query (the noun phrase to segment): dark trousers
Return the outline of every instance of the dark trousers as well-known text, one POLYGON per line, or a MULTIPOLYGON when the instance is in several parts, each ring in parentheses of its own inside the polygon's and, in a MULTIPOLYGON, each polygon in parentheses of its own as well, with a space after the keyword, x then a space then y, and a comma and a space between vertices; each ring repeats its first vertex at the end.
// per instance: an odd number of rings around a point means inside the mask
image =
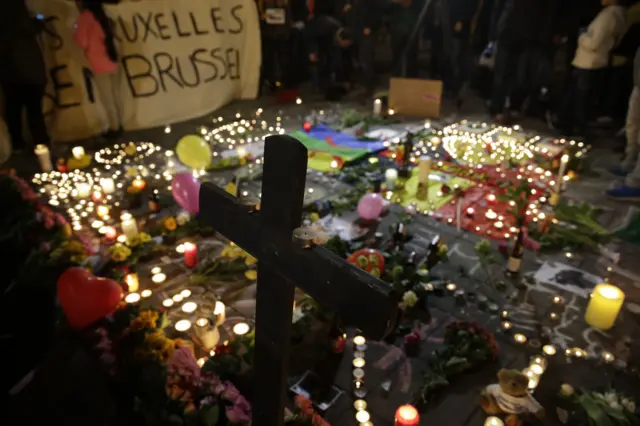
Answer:
POLYGON ((454 37, 452 41, 450 62, 452 67, 451 80, 449 84, 451 90, 456 96, 460 97, 461 93, 460 92, 464 85, 469 81, 473 67, 473 58, 471 48, 471 43, 469 37, 454 37))
POLYGON ((45 89, 43 85, 33 85, 10 82, 2 82, 2 88, 5 96, 6 116, 7 125, 11 140, 13 149, 24 149, 26 146, 23 134, 22 116, 23 110, 26 110, 27 120, 31 135, 34 145, 41 144, 49 145, 50 141, 47 129, 45 124, 42 106, 45 89))
POLYGON ((498 41, 497 50, 494 68, 494 81, 492 93, 491 107, 491 111, 494 115, 503 113, 507 96, 510 100, 510 109, 515 110, 520 110, 525 99, 532 91, 532 83, 535 79, 536 75, 536 61, 540 50, 533 46, 522 43, 513 43, 498 41))
POLYGON ((376 38, 373 32, 367 36, 363 35, 358 39, 357 47, 358 53, 359 64, 361 68, 362 84, 367 90, 373 92, 376 85, 376 78, 374 66, 375 50, 375 42, 376 38))
POLYGON ((285 89, 289 89, 295 86, 293 82, 291 68, 291 52, 289 38, 273 38, 263 37, 262 42, 262 81, 267 83, 274 87, 276 82, 280 82, 285 89))
POLYGON ((572 77, 569 86, 569 92, 565 94, 565 99, 561 114, 562 123, 566 130, 571 132, 575 131, 578 135, 584 134, 587 122, 591 115, 592 109, 592 95, 600 82, 602 81, 602 74, 603 70, 597 69, 585 69, 573 68, 572 77))
POLYGON ((410 34, 392 34, 391 35, 392 52, 394 71, 394 76, 397 76, 409 78, 416 78, 418 74, 418 50, 417 39, 414 39, 409 45, 410 34), (406 61, 406 68, 403 70, 403 60, 405 59, 403 56, 405 49, 407 50, 406 61), (402 75, 404 70, 406 75, 402 75))

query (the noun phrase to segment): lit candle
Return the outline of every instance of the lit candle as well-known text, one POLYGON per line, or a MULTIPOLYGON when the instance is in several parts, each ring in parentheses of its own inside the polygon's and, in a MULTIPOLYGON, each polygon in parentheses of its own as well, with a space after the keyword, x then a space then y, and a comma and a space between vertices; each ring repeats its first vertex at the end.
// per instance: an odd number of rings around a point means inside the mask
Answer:
POLYGON ((485 217, 488 219, 493 220, 497 218, 497 213, 490 209, 485 213, 485 217))
POLYGON ((53 167, 50 152, 47 146, 42 144, 38 144, 35 149, 34 152, 38 158, 42 172, 48 172, 52 171, 53 167))
POLYGON ((551 356, 555 355, 557 352, 557 351, 554 345, 544 345, 542 349, 543 351, 546 355, 551 356))
POLYGON ((139 286, 139 278, 137 273, 130 273, 125 276, 125 281, 128 287, 128 291, 131 292, 135 292, 138 290, 139 286))
POLYGON ((102 189, 105 194, 111 194, 116 191, 115 190, 115 186, 114 181, 112 178, 104 178, 100 179, 100 185, 102 189))
POLYGON ((491 417, 487 417, 484 423, 484 426, 504 426, 504 425, 503 421, 499 418, 494 416, 489 416, 491 417))
POLYGON ((74 158, 78 160, 79 160, 83 159, 85 155, 85 151, 83 147, 81 146, 77 146, 73 148, 72 149, 72 153, 74 158))
POLYGON ((81 182, 76 184, 76 188, 77 192, 79 198, 85 198, 89 197, 91 190, 91 185, 88 185, 90 184, 83 182, 81 182))
POLYGON ((142 190, 145 188, 146 184, 147 183, 143 180, 137 178, 133 180, 132 185, 134 187, 140 190, 142 190))
MULTIPOLYGON (((539 365, 542 369, 543 370, 539 373, 536 374, 542 374, 546 369, 548 364, 546 358, 538 355, 530 358, 530 362, 532 368, 535 364, 536 365, 539 365)), ((535 372, 538 370, 537 369, 533 369, 531 370, 535 372)))
POLYGON ((197 308, 197 304, 194 302, 187 302, 183 304, 181 308, 183 312, 188 313, 194 313, 197 308))
POLYGON ((358 422, 362 424, 363 423, 368 422, 370 419, 370 414, 365 410, 361 410, 356 413, 355 417, 358 422))
POLYGON ((93 191, 92 196, 92 201, 96 202, 96 203, 102 200, 102 193, 99 191, 93 191))
POLYGON ((426 156, 420 157, 419 170, 419 184, 428 184, 430 172, 431 172, 431 165, 432 161, 430 157, 426 156))
POLYGON ((365 363, 365 360, 362 358, 354 358, 352 363, 353 367, 357 368, 361 368, 364 367, 365 363))
POLYGON ((144 298, 147 298, 151 296, 152 295, 152 291, 148 289, 146 289, 141 292, 141 296, 144 298))
POLYGON ((522 344, 526 343, 527 339, 523 334, 522 334, 519 333, 514 335, 514 340, 518 343, 522 344))
POLYGON ((164 282, 166 279, 166 274, 159 272, 160 273, 153 274, 151 279, 152 279, 153 282, 157 284, 164 282))
POLYGON ((112 242, 115 241, 117 234, 116 229, 113 227, 106 227, 105 230, 104 234, 106 239, 108 242, 112 242))
POLYGON ((365 400, 359 399, 355 401, 354 402, 354 408, 358 411, 366 410, 367 406, 367 404, 365 400))
POLYGON ((503 321, 501 325, 504 331, 505 330, 510 330, 512 327, 512 323, 508 321, 503 321))
POLYGON ((561 158, 561 160, 558 175, 553 192, 549 200, 549 204, 553 206, 557 205, 559 201, 559 196, 562 186, 563 179, 569 159, 569 155, 565 154, 561 158))
POLYGON ((242 159, 242 158, 246 157, 247 153, 245 148, 244 147, 240 147, 238 148, 237 148, 236 152, 238 156, 238 157, 242 159))
POLYGON ((192 243, 188 242, 183 244, 184 249, 184 253, 185 265, 189 268, 194 268, 197 263, 197 246, 192 243))
POLYGON ((605 351, 603 353, 602 351, 602 356, 603 360, 607 363, 609 363, 613 362, 615 358, 613 354, 609 352, 605 351))
POLYGON ((398 408, 395 414, 395 426, 415 426, 419 425, 419 415, 418 410, 413 406, 408 404, 404 404, 398 408))
POLYGON ((451 292, 453 292, 457 289, 457 285, 454 283, 450 283, 446 284, 446 289, 451 292))
POLYGON ((189 320, 183 319, 184 320, 179 320, 175 325, 175 329, 178 331, 182 332, 186 331, 191 328, 191 323, 189 320))
POLYGON ((396 182, 398 177, 398 171, 395 169, 387 169, 385 172, 385 178, 387 186, 388 189, 391 190, 395 189, 396 182))
POLYGON ((130 240, 138 234, 138 230, 136 221, 130 213, 126 212, 121 214, 121 224, 122 230, 127 239, 130 240))
POLYGON ((585 320, 591 327, 603 330, 608 330, 613 326, 623 304, 625 296, 623 292, 618 288, 609 284, 598 284, 594 289, 589 302, 585 315, 585 320))
POLYGON ((241 322, 233 326, 233 332, 237 335, 243 335, 249 332, 250 328, 250 327, 247 323, 241 322))
POLYGON ((535 375, 539 376, 543 374, 545 370, 543 366, 540 364, 531 364, 529 368, 531 372, 535 375))
POLYGON ((109 209, 108 207, 104 205, 101 205, 97 207, 97 210, 96 210, 99 217, 103 217, 108 215, 109 213, 109 209))
POLYGON ((382 111, 382 103, 381 99, 375 99, 373 105, 373 115, 378 116, 380 116, 382 111))
POLYGON ((125 297, 125 302, 128 303, 132 304, 133 303, 137 303, 140 299, 140 295, 137 293, 131 293, 126 296, 125 297))
POLYGON ((216 325, 220 326, 221 325, 225 322, 226 316, 226 307, 224 303, 220 301, 216 301, 213 314, 216 316, 216 325))

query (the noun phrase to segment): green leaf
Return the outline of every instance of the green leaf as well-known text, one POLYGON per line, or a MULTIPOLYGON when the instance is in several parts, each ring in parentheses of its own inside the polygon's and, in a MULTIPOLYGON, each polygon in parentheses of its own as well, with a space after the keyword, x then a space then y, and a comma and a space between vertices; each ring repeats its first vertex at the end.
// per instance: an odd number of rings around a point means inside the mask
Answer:
POLYGON ((212 405, 201 409, 201 418, 203 426, 214 426, 218 423, 219 417, 220 412, 219 405, 212 405))

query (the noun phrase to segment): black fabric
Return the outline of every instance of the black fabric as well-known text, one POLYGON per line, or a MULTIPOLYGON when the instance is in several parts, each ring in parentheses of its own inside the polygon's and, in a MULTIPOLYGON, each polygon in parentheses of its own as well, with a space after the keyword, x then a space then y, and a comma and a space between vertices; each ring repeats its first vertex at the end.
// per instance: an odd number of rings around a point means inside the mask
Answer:
POLYGON ((15 84, 17 83, 3 83, 2 87, 5 97, 6 122, 14 149, 20 149, 25 146, 25 142, 22 131, 22 116, 23 110, 26 110, 27 120, 32 138, 34 144, 43 144, 48 145, 50 141, 45 123, 42 109, 42 105, 44 94, 45 85, 15 84))
POLYGON ((506 40, 513 44, 522 43, 540 42, 545 43, 550 42, 556 29, 556 22, 559 5, 556 0, 497 0, 494 5, 490 39, 499 41, 506 40))

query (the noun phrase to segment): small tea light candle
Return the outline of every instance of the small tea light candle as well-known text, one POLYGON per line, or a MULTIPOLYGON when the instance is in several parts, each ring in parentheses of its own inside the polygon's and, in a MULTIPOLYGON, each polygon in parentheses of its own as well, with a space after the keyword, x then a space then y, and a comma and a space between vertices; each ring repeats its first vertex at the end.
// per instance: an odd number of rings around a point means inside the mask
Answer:
POLYGON ((504 222, 498 221, 494 223, 494 227, 497 229, 499 229, 503 228, 504 224, 502 223, 504 222))
POLYGON ((140 301, 140 295, 137 293, 131 293, 126 295, 124 301, 131 304, 136 303, 140 301))
POLYGON ((105 227, 105 233, 104 231, 105 238, 108 242, 112 242, 116 240, 117 234, 116 229, 113 227, 105 227))
POLYGON ((355 336, 353 340, 357 350, 362 352, 366 350, 367 349, 366 340, 363 336, 355 336))
POLYGON ((151 296, 152 295, 152 291, 148 289, 146 289, 141 292, 141 296, 144 298, 147 298, 151 296))
POLYGON ((177 294, 172 297, 172 300, 177 303, 181 302, 184 298, 181 294, 177 294))
POLYGON ((220 326, 221 325, 225 322, 226 318, 226 307, 224 303, 220 301, 216 301, 215 304, 213 314, 215 315, 216 319, 216 325, 220 326))
POLYGON ((618 288, 609 284, 598 284, 594 289, 587 307, 585 315, 585 321, 592 327, 597 329, 606 330, 610 329, 614 324, 623 304, 625 296, 623 292, 618 288))
POLYGON ((137 222, 129 212, 123 212, 120 218, 122 230, 127 239, 130 239, 134 237, 138 234, 137 222))
POLYGON ((487 196, 487 200, 491 203, 494 203, 496 200, 496 195, 491 193, 487 196))
POLYGON ((493 220, 497 218, 497 213, 490 209, 485 213, 485 217, 488 219, 493 220))
POLYGON ((184 244, 179 244, 176 248, 176 252, 180 254, 183 254, 184 252, 184 244))
POLYGON ((518 333, 514 335, 514 340, 518 343, 522 344, 526 343, 527 339, 525 335, 518 333))
POLYGON ((365 360, 362 358, 354 358, 352 363, 353 367, 357 368, 361 368, 364 367, 365 363, 365 360))
POLYGON ((572 349, 572 355, 576 357, 577 358, 583 358, 587 356, 587 352, 577 347, 572 349))
POLYGON ((529 368, 532 373, 538 376, 543 374, 545 370, 543 366, 539 364, 531 364, 529 368))
POLYGON ((177 331, 183 332, 189 330, 191 327, 191 322, 188 320, 184 319, 177 322, 176 322, 175 326, 174 326, 177 331))
POLYGON ((137 273, 130 273, 125 276, 125 281, 128 287, 128 291, 131 292, 135 292, 138 290, 139 286, 139 278, 137 273))
POLYGON ((196 321, 196 325, 199 327, 205 327, 209 325, 209 320, 206 318, 198 318, 196 321))
POLYGON ((108 207, 104 205, 99 205, 101 206, 98 206, 96 211, 98 216, 102 218, 105 216, 109 215, 109 209, 108 207))
POLYGON ((183 298, 187 298, 191 296, 191 290, 187 289, 185 289, 181 291, 180 294, 183 298))
POLYGON ((188 242, 183 244, 185 264, 188 268, 194 268, 197 263, 197 246, 192 243, 188 242))
POLYGON ((152 275, 152 281, 157 284, 164 282, 166 279, 166 275, 163 273, 159 273, 152 275))
POLYGON ((102 193, 99 191, 93 191, 92 194, 91 199, 92 197, 92 201, 96 202, 96 203, 101 201, 102 199, 102 193))
POLYGON ((449 292, 453 292, 457 289, 457 285, 454 283, 448 283, 447 285, 446 283, 446 288, 449 292))
POLYGON ((113 179, 111 178, 103 178, 101 179, 100 180, 100 185, 102 189, 102 191, 106 194, 111 194, 115 192, 115 184, 113 179))
POLYGON ((388 189, 391 190, 395 189, 395 187, 398 177, 398 171, 395 169, 387 169, 385 172, 385 176, 386 184, 388 189))
POLYGON ((612 353, 605 351, 601 354, 603 360, 607 363, 610 363, 614 361, 615 359, 614 355, 612 353))
POLYGON ((364 370, 360 368, 355 368, 352 373, 354 378, 358 379, 362 379, 365 375, 364 370))
POLYGON ((501 324, 502 329, 504 330, 508 330, 512 329, 513 326, 511 322, 507 321, 503 321, 501 324))
POLYGON ((362 424, 363 423, 368 422, 370 419, 370 414, 365 410, 361 410, 356 413, 355 417, 358 422, 362 424))
MULTIPOLYGON (((547 359, 543 357, 538 355, 530 358, 530 364, 531 366, 538 365, 542 368, 542 372, 536 374, 542 374, 546 369, 548 364, 547 359)), ((534 372, 537 370, 533 370, 534 372)))
POLYGON ((542 349, 545 354, 549 356, 552 356, 556 354, 557 352, 556 346, 548 344, 550 345, 544 345, 542 349))
POLYGON ((80 182, 76 184, 76 189, 78 197, 79 198, 88 198, 90 195, 91 191, 91 187, 92 186, 87 183, 83 182, 80 182))
POLYGON ((489 416, 491 417, 487 417, 484 423, 484 426, 504 426, 504 422, 499 418, 494 416, 489 416))
POLYGON ((166 307, 170 307, 174 305, 174 301, 171 299, 165 299, 162 303, 163 306, 166 307))
POLYGON ((38 158, 40 165, 41 170, 46 173, 52 171, 53 167, 50 152, 47 146, 42 144, 38 144, 35 149, 34 152, 38 158))
POLYGON ((183 304, 181 308, 183 312, 188 313, 193 313, 197 308, 197 304, 194 302, 187 302, 183 304))
POLYGON ((414 406, 407 404, 401 406, 396 410, 395 417, 395 421, 394 426, 415 426, 419 425, 419 415, 418 410, 414 406))
POLYGON ((152 274, 156 274, 161 273, 162 269, 161 268, 156 266, 157 267, 152 268, 151 271, 152 274))
POLYGON ((132 185, 134 187, 140 190, 142 190, 145 188, 146 184, 147 183, 143 180, 137 178, 133 180, 132 185))
POLYGON ((249 332, 250 328, 248 324, 244 322, 241 322, 234 325, 232 331, 237 335, 243 335, 249 332))
POLYGON ((358 411, 366 410, 367 406, 367 404, 365 400, 359 399, 355 401, 354 402, 354 408, 358 411))
POLYGON ((80 160, 84 158, 85 156, 85 151, 83 147, 81 146, 77 146, 73 148, 72 149, 72 153, 73 157, 77 160, 80 160))

